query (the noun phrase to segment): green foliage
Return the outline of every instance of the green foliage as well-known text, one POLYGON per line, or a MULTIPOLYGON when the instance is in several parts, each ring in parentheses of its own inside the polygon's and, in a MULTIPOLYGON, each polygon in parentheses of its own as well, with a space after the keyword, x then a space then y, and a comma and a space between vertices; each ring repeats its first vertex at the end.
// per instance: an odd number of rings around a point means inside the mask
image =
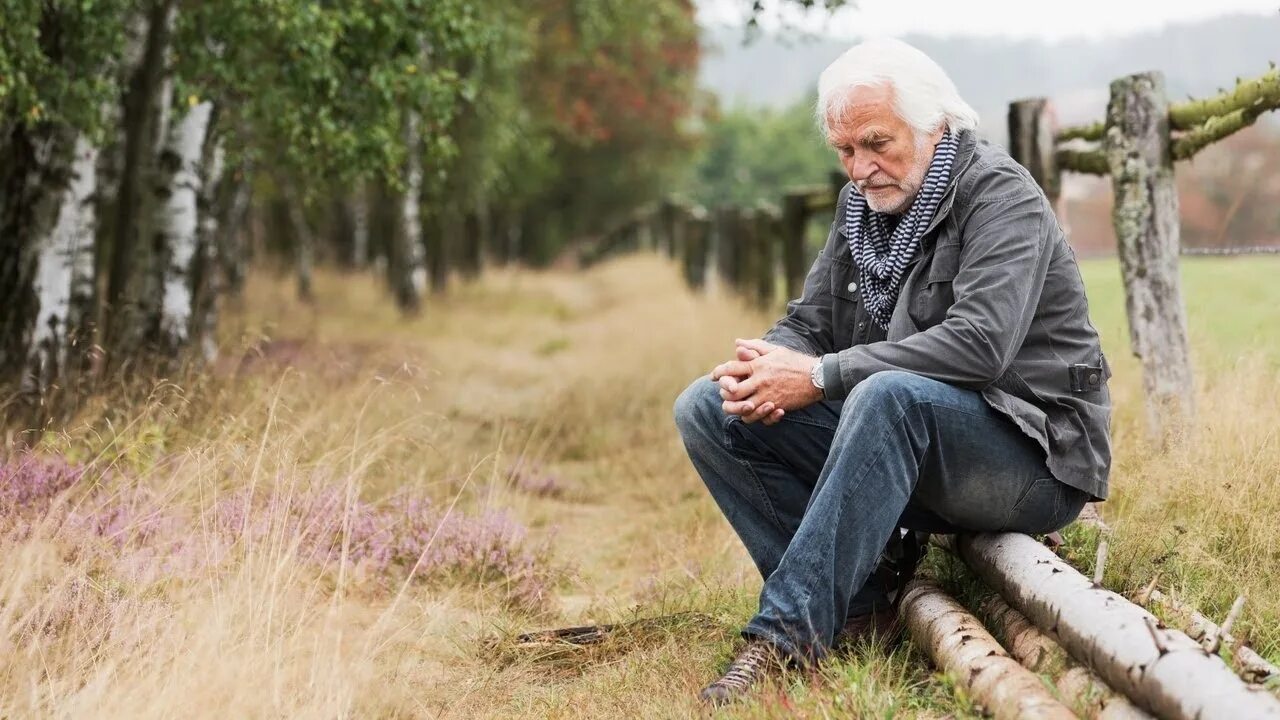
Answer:
POLYGON ((782 110, 738 108, 724 113, 710 122, 705 131, 705 142, 693 174, 686 182, 686 193, 707 206, 723 203, 746 205, 762 200, 777 202, 786 187, 826 183, 831 171, 840 170, 835 154, 824 144, 813 117, 813 100, 805 100, 782 110))
POLYGON ((123 47, 126 12, 131 4, 126 0, 0 0, 0 108, 0 126, 13 123, 65 122, 93 133, 103 130, 102 105, 118 92, 115 64, 123 47))

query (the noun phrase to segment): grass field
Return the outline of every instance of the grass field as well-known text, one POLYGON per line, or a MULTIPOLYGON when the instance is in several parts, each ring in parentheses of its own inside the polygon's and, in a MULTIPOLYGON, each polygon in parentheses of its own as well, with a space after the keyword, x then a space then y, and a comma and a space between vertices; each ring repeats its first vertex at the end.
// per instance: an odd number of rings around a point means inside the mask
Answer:
MULTIPOLYGON (((733 651, 737 628, 752 614, 760 580, 685 458, 671 419, 671 404, 682 387, 726 357, 735 336, 758 336, 772 321, 727 299, 694 296, 661 259, 632 256, 579 273, 496 272, 429 303, 423 317, 402 322, 373 278, 318 273, 314 308, 297 303, 290 282, 254 274, 241 307, 227 309, 224 357, 210 375, 179 381, 135 380, 135 400, 103 399, 46 442, 38 458, 11 458, 4 468, 11 490, 0 503, 0 717, 691 717, 705 714, 693 698, 733 651), (590 650, 530 653, 511 642, 516 631, 687 612, 682 620, 634 631, 590 650)), ((1239 629, 1270 659, 1280 662, 1280 600, 1271 587, 1280 570, 1280 328, 1280 258, 1183 261, 1198 379, 1198 421, 1189 442, 1163 453, 1145 444, 1138 367, 1128 354, 1118 273, 1113 261, 1083 263, 1094 318, 1115 371, 1113 497, 1102 509, 1115 531, 1105 584, 1122 592, 1142 586, 1158 571, 1162 587, 1219 618, 1239 592, 1250 598, 1239 629)), ((871 652, 830 663, 816 677, 790 679, 725 717, 970 717, 973 705, 916 652, 906 647, 887 657, 871 652)), ((1089 539, 1078 533, 1068 550, 1084 570, 1093 562, 1089 539)), ((930 561, 951 585, 963 585, 955 567, 930 561)))

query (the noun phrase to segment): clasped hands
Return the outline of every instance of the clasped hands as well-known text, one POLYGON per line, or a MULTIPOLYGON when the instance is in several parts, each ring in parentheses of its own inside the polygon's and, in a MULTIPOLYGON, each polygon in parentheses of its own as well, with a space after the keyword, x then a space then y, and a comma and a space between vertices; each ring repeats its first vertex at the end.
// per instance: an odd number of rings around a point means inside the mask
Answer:
POLYGON ((736 359, 716 366, 711 373, 711 379, 719 384, 724 412, 741 416, 744 422, 751 423, 758 421, 771 425, 781 420, 786 412, 802 408, 822 399, 822 392, 813 385, 810 374, 813 365, 818 359, 760 339, 735 339, 736 359))

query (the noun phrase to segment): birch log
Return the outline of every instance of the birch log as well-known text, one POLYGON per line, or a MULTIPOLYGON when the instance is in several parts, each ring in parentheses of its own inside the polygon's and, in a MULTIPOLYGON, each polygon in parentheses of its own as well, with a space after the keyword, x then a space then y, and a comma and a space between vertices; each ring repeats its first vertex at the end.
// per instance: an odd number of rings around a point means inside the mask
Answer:
POLYGON ((1078 661, 1094 670, 1108 685, 1159 717, 1210 720, 1214 718, 1280 718, 1280 701, 1264 691, 1245 685, 1218 656, 1210 655, 1185 633, 1160 627, 1153 615, 1117 594, 1097 586, 1034 539, 1025 535, 1007 533, 960 536, 956 543, 962 558, 984 581, 1037 626, 1053 636, 1078 661))
POLYGON ((193 314, 192 264, 197 260, 199 233, 199 198, 203 182, 201 162, 213 109, 212 102, 204 101, 190 107, 178 122, 174 123, 161 156, 161 166, 171 172, 156 204, 157 216, 154 224, 158 240, 161 299, 159 306, 159 346, 171 356, 187 346, 190 340, 193 314))
POLYGON ((1193 608, 1162 593, 1158 590, 1152 589, 1141 602, 1145 604, 1154 604, 1182 619, 1180 624, 1191 638, 1202 644, 1206 638, 1221 634, 1220 641, 1231 650, 1237 671, 1248 682, 1262 683, 1280 677, 1280 669, 1252 649, 1242 643, 1228 632, 1222 633, 1217 624, 1193 608))
POLYGON ((1077 716, 1052 696, 1038 676, 1023 667, 1004 650, 973 615, 934 584, 916 579, 905 591, 901 605, 901 613, 916 644, 942 669, 950 673, 979 703, 999 720, 1073 719, 1077 716))
POLYGON ((1054 640, 1034 626, 1025 616, 1011 607, 998 595, 993 594, 980 603, 979 612, 993 628, 1007 650, 1022 665, 1033 672, 1047 674, 1056 678, 1055 684, 1061 696, 1085 716, 1099 720, 1150 720, 1152 716, 1135 706, 1126 698, 1113 692, 1095 673, 1073 662, 1061 647, 1054 640))
POLYGON ((1112 81, 1105 144, 1115 198, 1113 217, 1124 284, 1132 353, 1142 361, 1149 435, 1162 441, 1193 412, 1192 378, 1187 327, 1178 264, 1180 244, 1178 203, 1170 144, 1168 105, 1163 78, 1159 73, 1143 73, 1112 81))

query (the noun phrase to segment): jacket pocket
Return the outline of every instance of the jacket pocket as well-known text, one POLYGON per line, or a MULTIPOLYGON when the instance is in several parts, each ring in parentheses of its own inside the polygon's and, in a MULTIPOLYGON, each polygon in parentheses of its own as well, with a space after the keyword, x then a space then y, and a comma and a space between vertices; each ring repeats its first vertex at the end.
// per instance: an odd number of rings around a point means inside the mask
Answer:
POLYGON ((921 330, 939 324, 945 319, 947 311, 954 304, 953 281, 958 270, 960 247, 959 243, 949 243, 936 247, 928 260, 929 266, 911 297, 907 309, 914 324, 921 330))

